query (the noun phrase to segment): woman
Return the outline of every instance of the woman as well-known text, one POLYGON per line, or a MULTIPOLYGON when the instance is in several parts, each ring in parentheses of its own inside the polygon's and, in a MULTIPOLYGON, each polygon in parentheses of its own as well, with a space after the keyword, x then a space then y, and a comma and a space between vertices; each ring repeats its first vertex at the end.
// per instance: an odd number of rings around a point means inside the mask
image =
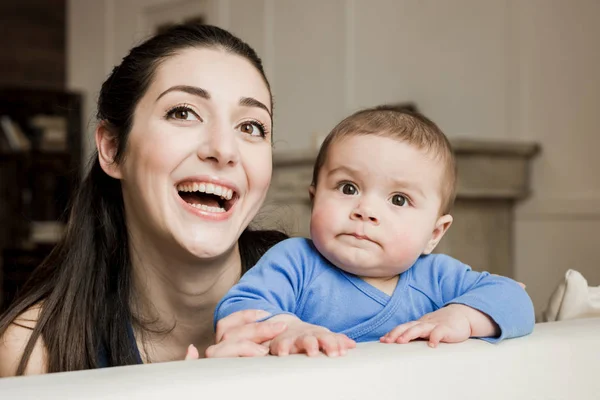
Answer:
POLYGON ((266 355, 267 348, 260 345, 285 329, 282 325, 252 322, 262 316, 252 312, 238 314, 218 326, 217 345, 213 346, 212 315, 217 301, 266 250, 286 236, 275 231, 253 231, 247 228, 263 203, 271 179, 272 95, 259 58, 249 46, 219 27, 192 25, 176 27, 134 48, 102 85, 98 103, 98 126, 95 133, 97 150, 90 170, 72 204, 66 235, 45 262, 37 269, 16 302, 0 319, 0 376, 55 372, 182 359, 191 343, 187 358, 197 358, 197 349, 208 356, 243 356, 266 355))

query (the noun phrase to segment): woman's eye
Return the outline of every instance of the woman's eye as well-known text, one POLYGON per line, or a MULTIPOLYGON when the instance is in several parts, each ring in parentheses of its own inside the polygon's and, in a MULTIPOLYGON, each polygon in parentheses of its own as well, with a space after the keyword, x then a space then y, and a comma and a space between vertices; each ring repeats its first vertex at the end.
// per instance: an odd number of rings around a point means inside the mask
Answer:
POLYGON ((402 207, 410 205, 409 204, 408 200, 405 196, 397 194, 393 196, 391 200, 392 204, 402 207))
POLYGON ((241 132, 250 136, 263 137, 265 136, 265 131, 264 127, 260 124, 256 122, 245 122, 239 125, 239 127, 241 132))
POLYGON ((171 110, 166 114, 168 119, 184 120, 187 121, 196 120, 200 119, 196 115, 193 110, 188 107, 183 106, 179 106, 171 110))
POLYGON ((345 183, 340 186, 339 189, 343 194, 348 195, 354 195, 358 193, 358 189, 354 185, 349 183, 345 183))

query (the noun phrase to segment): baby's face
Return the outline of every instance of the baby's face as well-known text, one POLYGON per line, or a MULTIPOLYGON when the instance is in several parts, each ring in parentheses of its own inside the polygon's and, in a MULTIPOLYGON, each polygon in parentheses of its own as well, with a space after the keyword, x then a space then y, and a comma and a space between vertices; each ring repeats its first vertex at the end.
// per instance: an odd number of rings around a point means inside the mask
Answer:
POLYGON ((441 231, 439 225, 451 218, 447 216, 439 218, 443 174, 443 164, 428 154, 404 142, 386 137, 356 135, 348 137, 336 142, 330 147, 326 162, 319 173, 318 184, 314 191, 313 208, 311 219, 311 236, 318 250, 336 266, 355 275, 372 278, 385 278, 397 275, 410 268, 421 254, 431 252, 449 225, 447 222, 441 231))

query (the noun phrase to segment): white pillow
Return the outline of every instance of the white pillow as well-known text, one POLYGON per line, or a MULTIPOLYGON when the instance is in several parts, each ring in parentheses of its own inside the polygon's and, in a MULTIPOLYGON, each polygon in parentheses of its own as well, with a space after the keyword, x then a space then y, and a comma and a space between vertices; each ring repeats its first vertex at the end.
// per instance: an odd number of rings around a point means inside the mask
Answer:
POLYGON ((547 308, 542 314, 542 318, 543 322, 566 320, 584 318, 600 317, 600 286, 596 287, 592 287, 588 286, 587 280, 577 271, 569 269, 565 274, 565 278, 558 286, 551 296, 547 308))

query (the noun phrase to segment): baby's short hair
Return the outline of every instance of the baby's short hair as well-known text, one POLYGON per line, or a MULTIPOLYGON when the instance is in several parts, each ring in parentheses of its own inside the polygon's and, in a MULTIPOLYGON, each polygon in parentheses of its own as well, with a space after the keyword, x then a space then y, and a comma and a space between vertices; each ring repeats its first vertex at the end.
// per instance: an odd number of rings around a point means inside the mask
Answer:
POLYGON ((445 135, 435 123, 420 113, 396 106, 388 105, 382 105, 377 107, 360 110, 342 120, 329 134, 321 145, 313 170, 312 186, 316 187, 319 173, 326 161, 329 149, 333 143, 345 137, 356 135, 375 135, 400 140, 431 154, 444 165, 441 193, 442 197, 441 214, 449 213, 453 205, 456 194, 456 187, 457 175, 455 158, 450 143, 445 135))

